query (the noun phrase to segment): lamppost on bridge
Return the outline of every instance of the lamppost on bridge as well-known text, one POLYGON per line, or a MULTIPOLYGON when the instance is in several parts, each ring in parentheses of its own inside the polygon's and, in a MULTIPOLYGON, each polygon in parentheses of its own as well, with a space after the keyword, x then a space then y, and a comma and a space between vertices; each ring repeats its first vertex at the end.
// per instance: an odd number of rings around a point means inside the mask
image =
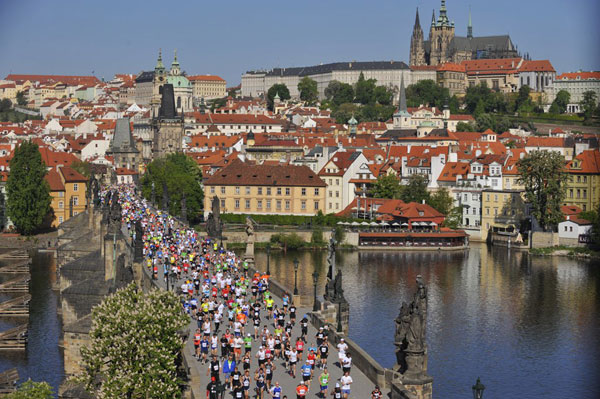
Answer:
POLYGON ((270 243, 267 243, 266 247, 267 259, 267 268, 266 273, 269 277, 271 275, 270 268, 270 252, 271 248, 270 243))
POLYGON ((316 312, 319 310, 319 306, 317 300, 317 287, 318 277, 319 275, 317 271, 315 270, 312 275, 313 279, 314 291, 313 311, 316 312))
POLYGON ((297 280, 297 274, 299 266, 299 262, 298 259, 294 259, 293 264, 294 262, 294 270, 295 274, 294 285, 294 290, 293 294, 296 295, 298 295, 297 280))
POLYGON ((480 382, 480 378, 478 377, 475 385, 472 386, 473 395, 474 399, 482 399, 483 397, 483 392, 485 388, 485 386, 480 382))

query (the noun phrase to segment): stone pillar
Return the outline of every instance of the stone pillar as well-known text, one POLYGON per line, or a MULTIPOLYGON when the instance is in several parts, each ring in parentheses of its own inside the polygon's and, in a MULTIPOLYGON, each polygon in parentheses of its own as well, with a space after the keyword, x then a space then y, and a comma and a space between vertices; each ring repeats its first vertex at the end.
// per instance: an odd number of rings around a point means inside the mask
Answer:
POLYGON ((105 280, 114 279, 115 275, 116 255, 115 251, 116 243, 116 233, 109 233, 104 236, 104 246, 103 244, 104 252, 104 262, 105 280))

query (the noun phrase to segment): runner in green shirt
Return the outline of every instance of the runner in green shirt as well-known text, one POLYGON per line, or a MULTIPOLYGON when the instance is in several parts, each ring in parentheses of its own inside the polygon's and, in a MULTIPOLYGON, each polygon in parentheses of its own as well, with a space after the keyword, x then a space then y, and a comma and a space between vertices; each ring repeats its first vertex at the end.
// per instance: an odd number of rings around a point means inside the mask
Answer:
POLYGON ((321 374, 319 378, 320 386, 320 397, 322 398, 326 398, 327 396, 327 391, 329 379, 329 375, 326 367, 321 374))
POLYGON ((251 351, 252 343, 251 333, 250 335, 249 332, 245 338, 244 336, 244 343, 245 353, 247 353, 251 351))

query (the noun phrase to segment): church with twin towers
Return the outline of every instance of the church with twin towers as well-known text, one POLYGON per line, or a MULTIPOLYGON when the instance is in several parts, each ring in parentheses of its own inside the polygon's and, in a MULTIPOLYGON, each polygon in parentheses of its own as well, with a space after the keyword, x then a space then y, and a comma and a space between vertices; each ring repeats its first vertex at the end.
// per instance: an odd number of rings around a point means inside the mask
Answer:
POLYGON ((416 13, 416 17, 411 38, 409 64, 411 66, 436 65, 450 62, 459 63, 465 60, 480 59, 512 58, 520 56, 509 35, 485 36, 473 36, 473 29, 470 10, 466 36, 456 36, 454 22, 449 19, 445 0, 441 0, 441 6, 436 20, 435 9, 432 17, 428 40, 425 40, 418 9, 416 13))

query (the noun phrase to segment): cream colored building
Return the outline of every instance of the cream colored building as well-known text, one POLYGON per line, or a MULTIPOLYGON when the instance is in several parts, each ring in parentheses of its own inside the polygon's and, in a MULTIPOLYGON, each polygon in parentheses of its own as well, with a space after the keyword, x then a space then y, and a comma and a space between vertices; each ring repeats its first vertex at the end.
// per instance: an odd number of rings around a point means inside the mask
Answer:
POLYGON ((529 217, 529 210, 524 200, 524 190, 505 190, 483 189, 481 196, 481 208, 482 212, 481 219, 481 236, 482 240, 486 240, 490 232, 495 231, 503 231, 510 229, 519 230, 522 221, 529 217))
POLYGON ((193 97, 198 100, 202 98, 206 100, 220 98, 227 96, 226 87, 226 81, 219 76, 211 75, 196 75, 188 77, 188 80, 192 83, 193 93, 193 97))
POLYGON ((320 211, 324 212, 326 184, 308 167, 285 164, 269 163, 258 164, 235 161, 215 173, 204 182, 205 192, 205 217, 208 217, 214 196, 220 200, 220 209, 222 213, 314 216, 320 211))

